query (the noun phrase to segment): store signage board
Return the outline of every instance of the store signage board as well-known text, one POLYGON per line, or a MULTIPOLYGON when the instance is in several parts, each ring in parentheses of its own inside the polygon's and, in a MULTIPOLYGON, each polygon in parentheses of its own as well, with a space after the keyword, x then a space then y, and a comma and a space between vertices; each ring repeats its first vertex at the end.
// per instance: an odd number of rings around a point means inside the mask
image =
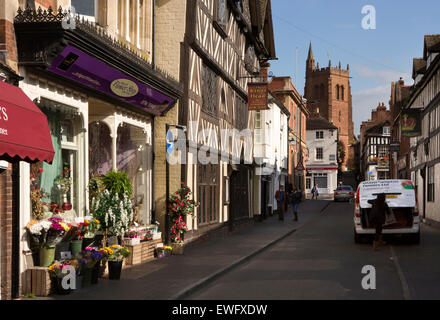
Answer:
POLYGON ((118 70, 72 46, 68 45, 56 59, 52 63, 48 70, 61 76, 75 81, 109 95, 131 104, 155 115, 161 115, 174 105, 175 100, 145 84, 140 82, 118 70))
POLYGON ((401 117, 401 132, 402 136, 407 137, 416 137, 421 136, 422 132, 421 119, 421 110, 419 109, 405 109, 407 110, 402 110, 401 117))
POLYGON ((251 111, 267 110, 268 109, 268 84, 266 83, 248 83, 248 110, 251 111))

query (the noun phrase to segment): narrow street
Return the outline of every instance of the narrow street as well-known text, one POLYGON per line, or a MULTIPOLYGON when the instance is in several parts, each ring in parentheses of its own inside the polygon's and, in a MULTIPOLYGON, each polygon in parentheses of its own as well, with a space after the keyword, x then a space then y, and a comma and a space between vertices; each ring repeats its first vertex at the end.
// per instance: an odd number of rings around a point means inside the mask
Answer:
POLYGON ((269 299, 283 300, 292 299, 434 299, 440 298, 438 286, 440 279, 440 259, 436 251, 440 242, 440 230, 426 226, 422 227, 422 241, 420 245, 411 245, 400 239, 391 239, 390 243, 376 252, 372 251, 371 244, 356 245, 353 240, 353 223, 352 219, 353 203, 332 203, 321 215, 313 218, 299 230, 259 255, 247 263, 220 278, 207 287, 187 298, 191 300, 201 300, 248 299, 252 300, 269 299), (366 265, 375 266, 377 275, 376 290, 363 290, 361 286, 363 275, 360 270, 366 265), (403 275, 399 275, 398 267, 402 270, 403 275), (397 263, 393 251, 397 256, 397 263))

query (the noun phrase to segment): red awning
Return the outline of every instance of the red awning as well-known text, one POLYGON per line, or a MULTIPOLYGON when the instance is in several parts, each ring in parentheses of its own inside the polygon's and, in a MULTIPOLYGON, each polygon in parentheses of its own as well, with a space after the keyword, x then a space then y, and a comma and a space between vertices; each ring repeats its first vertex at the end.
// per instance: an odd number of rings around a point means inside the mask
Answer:
POLYGON ((43 112, 34 104, 20 88, 0 81, 0 160, 5 160, 9 161, 20 160, 30 162, 44 161, 51 163, 54 156, 54 151, 47 119, 43 112))

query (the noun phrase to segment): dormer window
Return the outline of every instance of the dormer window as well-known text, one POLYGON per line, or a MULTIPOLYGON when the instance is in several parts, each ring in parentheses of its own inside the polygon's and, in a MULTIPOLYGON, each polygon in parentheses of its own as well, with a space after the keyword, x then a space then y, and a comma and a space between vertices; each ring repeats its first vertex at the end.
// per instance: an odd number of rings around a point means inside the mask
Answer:
POLYGON ((383 135, 386 136, 390 136, 390 127, 388 126, 384 126, 383 129, 383 135))

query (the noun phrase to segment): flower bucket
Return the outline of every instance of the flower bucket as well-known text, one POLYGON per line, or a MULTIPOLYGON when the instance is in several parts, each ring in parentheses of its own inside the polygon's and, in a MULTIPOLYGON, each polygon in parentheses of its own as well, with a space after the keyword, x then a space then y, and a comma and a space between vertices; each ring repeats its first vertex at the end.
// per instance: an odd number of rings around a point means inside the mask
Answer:
POLYGON ((82 240, 72 240, 71 243, 71 251, 73 256, 74 256, 80 252, 82 251, 82 240))
POLYGON ((99 275, 100 271, 100 267, 98 262, 93 268, 92 271, 91 280, 91 284, 98 284, 99 275))
POLYGON ((121 273, 123 261, 121 260, 119 261, 108 261, 109 273, 109 279, 112 280, 120 280, 121 273))
POLYGON ((48 246, 42 245, 40 248, 40 266, 43 267, 49 267, 55 259, 55 246, 48 246))
POLYGON ((76 284, 75 282, 76 287, 75 290, 80 290, 82 288, 83 276, 81 275, 77 275, 76 278, 76 284))
POLYGON ((157 256, 158 259, 161 259, 165 257, 165 253, 158 253, 157 256))
POLYGON ((64 289, 62 285, 63 278, 54 277, 52 279, 54 283, 56 293, 60 295, 65 295, 69 294, 72 290, 73 289, 64 289))
POLYGON ((64 252, 69 252, 70 250, 70 244, 69 242, 61 241, 56 245, 55 252, 55 260, 61 260, 61 253, 64 252))
POLYGON ((82 288, 89 287, 91 285, 92 275, 92 269, 90 268, 84 268, 82 272, 83 279, 82 280, 82 288))
POLYGON ((184 244, 178 243, 172 243, 172 245, 171 245, 173 249, 172 250, 172 254, 175 255, 183 255, 184 244))

